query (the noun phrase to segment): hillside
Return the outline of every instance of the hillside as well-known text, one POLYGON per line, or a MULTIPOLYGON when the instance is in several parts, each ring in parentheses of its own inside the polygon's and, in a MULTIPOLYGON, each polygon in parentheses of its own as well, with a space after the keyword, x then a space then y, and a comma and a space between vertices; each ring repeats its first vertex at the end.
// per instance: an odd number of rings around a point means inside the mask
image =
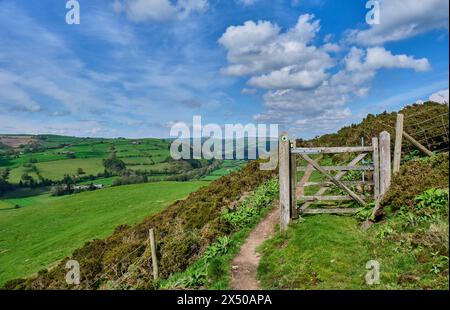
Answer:
POLYGON ((0 286, 7 280, 19 277, 28 276, 38 271, 43 267, 51 265, 68 255, 88 241, 97 238, 104 238, 110 235, 118 225, 135 224, 145 217, 159 212, 177 200, 184 198, 190 193, 209 183, 199 182, 163 182, 121 186, 67 196, 55 197, 45 194, 24 198, 0 201, 0 286), (20 203, 22 207, 16 210, 15 205, 20 203))
MULTIPOLYGON (((424 158, 405 141, 401 172, 393 179, 391 188, 382 203, 384 218, 366 231, 361 229, 361 223, 369 216, 372 206, 352 216, 320 215, 306 215, 291 224, 286 235, 276 234, 260 246, 261 258, 257 274, 263 289, 369 289, 373 288, 394 289, 448 289, 448 238, 448 152, 424 158), (366 262, 374 259, 382 264, 382 286, 369 287, 365 282, 366 262)), ((270 206, 277 206, 276 177, 278 171, 260 171, 256 160, 243 168, 219 179, 191 194, 184 200, 176 202, 159 213, 150 216, 135 226, 121 226, 109 237, 88 242, 52 268, 42 270, 35 276, 25 279, 17 279, 6 283, 5 288, 24 289, 146 289, 177 288, 230 288, 232 261, 252 229, 270 210, 270 206), (158 261, 161 281, 154 281, 149 267, 152 263, 148 238, 149 228, 154 228, 156 233, 158 261), (66 284, 64 263, 68 258, 77 260, 81 267, 81 284, 76 287, 66 284)), ((366 141, 385 129, 392 132, 396 113, 383 113, 377 116, 369 115, 359 124, 346 127, 337 132, 307 141, 297 141, 300 145, 328 146, 359 146, 362 135, 366 141)), ((414 134, 412 124, 425 123, 448 113, 448 106, 430 103, 405 107, 402 111, 408 118, 405 128, 414 134)), ((449 127, 441 123, 433 129, 437 135, 428 144, 437 150, 449 145, 442 132, 449 127)), ((324 156, 319 162, 326 165, 339 165, 344 160, 338 156, 324 156)), ((323 176, 313 171, 310 181, 324 181, 323 176)), ((348 180, 362 177, 349 172, 348 180)), ((308 191, 314 192, 318 188, 310 187, 308 191)))
MULTIPOLYGON (((182 271, 192 263, 205 251, 207 247, 221 236, 231 233, 233 228, 222 216, 223 209, 237 201, 246 193, 252 190, 274 175, 275 171, 260 171, 258 161, 249 164, 241 170, 232 173, 219 179, 191 194, 184 200, 175 203, 161 212, 149 217, 136 226, 131 227, 121 226, 116 229, 113 235, 105 239, 97 239, 87 243, 72 253, 71 258, 79 261, 81 269, 81 287, 87 289, 100 288, 108 283, 118 288, 154 288, 155 284, 148 273, 148 267, 151 261, 148 245, 148 230, 154 227, 158 244, 158 254, 160 261, 160 272, 162 277, 167 277, 174 272, 182 271)), ((5 287, 12 288, 46 289, 59 288, 72 288, 65 283, 65 259, 59 264, 49 270, 44 269, 40 271, 38 275, 25 280, 16 280, 6 283, 5 287)))
MULTIPOLYGON (((433 102, 426 102, 422 104, 414 104, 406 106, 398 112, 403 114, 405 118, 404 125, 404 129, 418 141, 427 146, 429 145, 431 150, 448 150, 448 135, 444 134, 449 131, 449 108, 448 104, 441 104, 433 102)), ((363 138, 366 145, 370 145, 372 137, 377 137, 379 133, 385 130, 391 134, 391 138, 395 136, 395 129, 397 112, 385 112, 377 115, 368 114, 359 124, 354 124, 342 128, 335 133, 323 135, 307 141, 301 140, 296 141, 299 145, 310 146, 352 146, 361 145, 361 138, 363 138)), ((394 138, 390 141, 394 144, 394 138)), ((409 147, 408 143, 403 144, 409 147)))

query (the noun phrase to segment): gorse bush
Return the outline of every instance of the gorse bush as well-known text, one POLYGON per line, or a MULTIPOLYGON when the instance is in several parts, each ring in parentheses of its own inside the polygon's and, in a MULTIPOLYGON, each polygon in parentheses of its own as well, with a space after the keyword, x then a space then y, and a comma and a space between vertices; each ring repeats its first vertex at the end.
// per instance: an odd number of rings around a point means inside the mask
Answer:
POLYGON ((394 210, 398 210, 403 207, 407 206, 412 207, 416 205, 416 196, 420 195, 425 191, 431 188, 449 188, 449 157, 448 153, 442 153, 426 158, 412 160, 402 165, 400 171, 393 177, 390 188, 384 196, 381 202, 382 206, 388 206, 394 210))

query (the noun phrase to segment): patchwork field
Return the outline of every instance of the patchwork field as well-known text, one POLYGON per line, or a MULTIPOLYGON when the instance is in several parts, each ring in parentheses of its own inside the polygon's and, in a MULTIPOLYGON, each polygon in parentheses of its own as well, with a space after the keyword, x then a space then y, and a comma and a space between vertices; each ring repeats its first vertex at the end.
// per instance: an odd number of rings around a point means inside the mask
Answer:
POLYGON ((191 192, 209 183, 199 180, 198 182, 162 182, 114 187, 95 191, 60 197, 51 197, 46 194, 33 196, 28 198, 20 198, 20 204, 25 206, 16 210, 12 207, 18 200, 0 200, 0 285, 10 279, 27 276, 58 261, 68 255, 75 249, 83 245, 86 241, 110 235, 119 224, 133 224, 145 217, 160 211, 176 200, 184 198, 191 192))
POLYGON ((162 139, 142 139, 136 140, 120 139, 81 138, 57 136, 41 136, 33 138, 33 144, 27 145, 9 155, 0 155, 0 168, 10 168, 9 181, 15 184, 19 183, 23 174, 25 173, 37 180, 38 176, 36 169, 43 178, 54 180, 61 180, 65 174, 75 175, 78 168, 82 168, 86 175, 94 175, 104 171, 102 160, 109 157, 113 152, 132 170, 154 170, 163 169, 171 165, 167 162, 169 158, 169 141, 162 139))
MULTIPOLYGON (((59 180, 63 178, 65 174, 71 175, 75 175, 77 173, 77 169, 80 168, 87 174, 97 175, 96 174, 104 171, 104 168, 102 164, 102 159, 98 158, 77 158, 73 159, 68 159, 37 163, 35 165, 40 173, 42 177, 47 178, 53 180, 59 180)), ((19 167, 12 170, 10 174, 10 181, 13 183, 18 183, 24 173, 27 173, 34 178, 37 178, 37 174, 29 168, 25 167, 19 167)))

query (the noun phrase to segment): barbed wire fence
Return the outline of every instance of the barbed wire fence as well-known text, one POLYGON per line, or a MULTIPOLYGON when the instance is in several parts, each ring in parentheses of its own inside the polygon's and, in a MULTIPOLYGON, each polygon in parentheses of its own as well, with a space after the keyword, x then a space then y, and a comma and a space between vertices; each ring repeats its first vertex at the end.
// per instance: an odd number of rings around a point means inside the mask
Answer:
MULTIPOLYGON (((426 110, 410 114, 404 113, 403 131, 421 145, 431 152, 435 152, 437 153, 447 151, 449 150, 449 105, 447 103, 441 105, 432 107, 426 110)), ((402 153, 405 154, 420 150, 408 139, 403 139, 402 148, 402 153)), ((396 128, 396 120, 394 119, 382 121, 378 120, 375 121, 391 132, 395 134, 396 128)))
MULTIPOLYGON (((446 104, 446 111, 442 113, 442 108, 438 107, 433 107, 427 110, 409 115, 405 115, 404 120, 404 129, 406 132, 429 150, 433 152, 441 152, 449 150, 449 115, 448 104, 446 104)), ((412 149, 412 145, 408 144, 404 150, 410 152, 412 149)))

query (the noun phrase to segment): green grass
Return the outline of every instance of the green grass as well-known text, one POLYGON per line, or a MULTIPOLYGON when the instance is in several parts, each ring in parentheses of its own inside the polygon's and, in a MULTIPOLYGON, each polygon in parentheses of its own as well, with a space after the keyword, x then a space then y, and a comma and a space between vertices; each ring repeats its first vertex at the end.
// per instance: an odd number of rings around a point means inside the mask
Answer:
POLYGON ((434 222, 422 231, 417 228, 407 230, 403 228, 405 221, 392 213, 390 218, 382 223, 376 224, 366 232, 360 229, 361 224, 353 217, 326 215, 305 216, 300 223, 293 223, 284 236, 279 233, 271 239, 262 244, 259 249, 262 255, 258 271, 258 276, 263 289, 336 290, 346 289, 355 290, 380 289, 448 289, 448 217, 434 222), (369 260, 377 260, 380 264, 380 284, 371 286, 366 284, 365 277, 368 271, 364 267, 369 260))
POLYGON ((246 165, 246 161, 234 160, 224 160, 218 168, 210 173, 210 174, 203 177, 202 180, 209 181, 213 181, 240 169, 244 166, 246 165))
POLYGON ((113 183, 118 177, 114 176, 114 177, 103 178, 99 178, 99 179, 85 181, 77 183, 77 184, 82 185, 96 184, 101 184, 104 186, 111 186, 113 183))
POLYGON ((328 215, 316 215, 307 217, 299 224, 293 224, 290 228, 286 237, 279 233, 273 238, 265 242, 260 248, 262 255, 260 264, 258 268, 258 274, 263 288, 270 289, 357 289, 364 288, 365 263, 369 260, 374 258, 366 248, 364 242, 364 232, 359 230, 357 221, 351 217, 343 217, 328 215))
MULTIPOLYGON (((54 161, 44 162, 37 163, 35 164, 40 173, 42 177, 47 178, 53 180, 59 180, 63 178, 65 174, 72 175, 76 175, 78 168, 82 168, 87 175, 91 174, 96 175, 96 174, 105 171, 102 163, 102 159, 98 158, 77 158, 75 159, 67 159, 54 161)), ((19 183, 20 180, 23 173, 27 172, 31 176, 37 178, 36 174, 32 172, 29 168, 23 167, 19 167, 11 170, 9 180, 13 183, 19 183)))
POLYGON ((176 200, 185 197, 191 192, 207 184, 207 182, 161 182, 115 187, 61 197, 53 201, 44 202, 18 209, 4 209, 5 202, 0 202, 0 286, 6 281, 14 278, 27 276, 58 261, 71 253, 75 249, 83 245, 86 241, 96 238, 104 238, 111 234, 116 226, 120 224, 133 224, 145 217, 160 211, 176 200))
POLYGON ((10 207, 13 207, 17 205, 21 207, 27 207, 40 204, 46 204, 62 198, 61 196, 59 197, 51 196, 50 192, 45 194, 18 198, 13 198, 2 200, 5 204, 9 204, 10 207))

